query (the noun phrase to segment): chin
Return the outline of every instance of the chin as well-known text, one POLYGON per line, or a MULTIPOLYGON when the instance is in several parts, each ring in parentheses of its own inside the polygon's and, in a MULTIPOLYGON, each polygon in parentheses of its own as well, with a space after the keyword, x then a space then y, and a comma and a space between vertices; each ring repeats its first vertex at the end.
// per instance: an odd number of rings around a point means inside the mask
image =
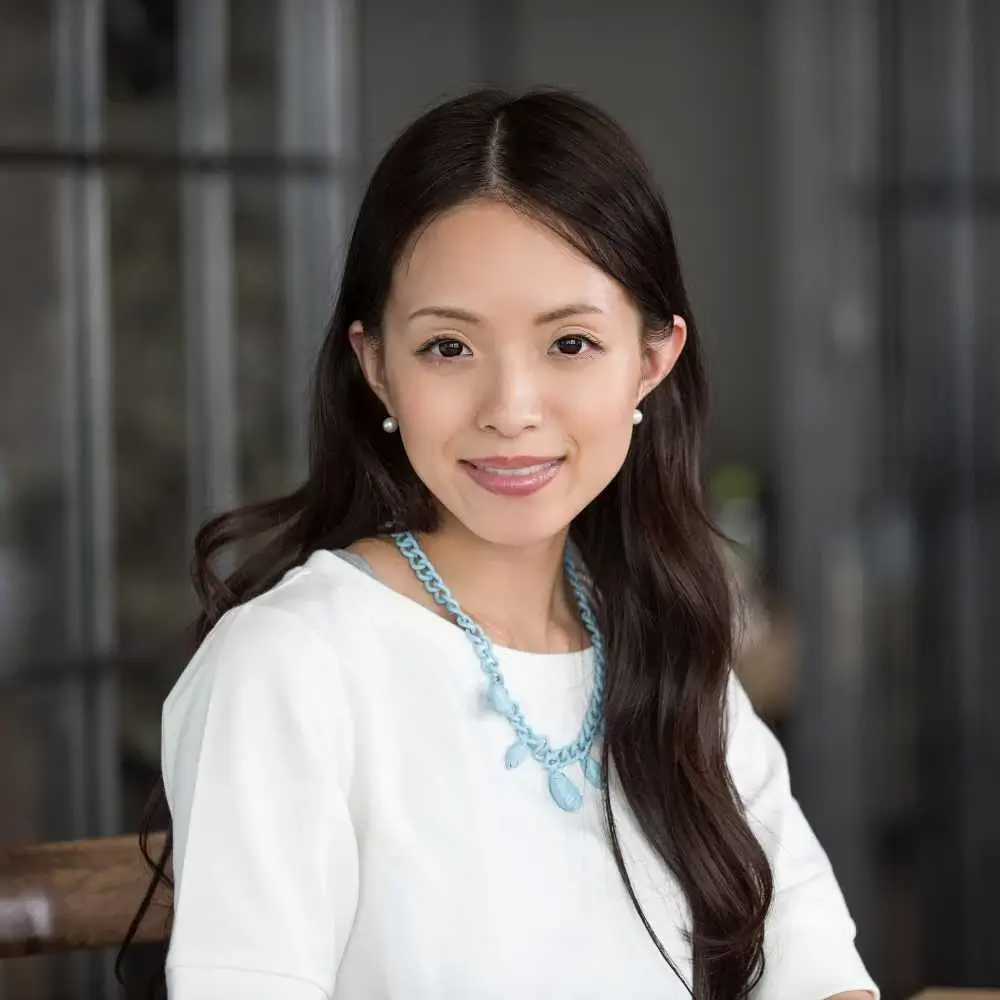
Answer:
POLYGON ((572 520, 575 511, 561 505, 544 505, 549 509, 530 510, 515 502, 509 511, 498 511, 493 503, 472 510, 466 504, 452 509, 451 513, 462 525, 466 531, 492 545, 509 548, 526 548, 547 542, 564 532, 572 520))
POLYGON ((526 548, 547 543, 565 533, 577 515, 587 505, 565 502, 540 505, 535 509, 513 505, 513 509, 497 513, 492 504, 485 509, 470 510, 466 507, 460 520, 466 529, 490 544, 513 548, 526 548))
POLYGON ((478 529, 467 526, 480 538, 492 545, 507 548, 528 548, 549 542, 568 527, 568 522, 563 521, 553 525, 534 525, 522 522, 508 525, 501 525, 494 521, 478 529))

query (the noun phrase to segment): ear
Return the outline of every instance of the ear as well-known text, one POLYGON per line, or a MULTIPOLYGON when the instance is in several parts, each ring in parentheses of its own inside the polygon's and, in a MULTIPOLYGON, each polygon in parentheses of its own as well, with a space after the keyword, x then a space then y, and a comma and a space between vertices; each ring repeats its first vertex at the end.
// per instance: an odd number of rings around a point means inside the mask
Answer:
POLYGON ((373 391, 391 415, 392 411, 384 378, 384 366, 381 352, 375 338, 367 336, 363 325, 359 320, 351 324, 348 333, 350 343, 366 380, 373 391))
POLYGON ((687 325, 683 318, 675 316, 670 327, 665 329, 660 335, 644 340, 641 375, 637 396, 637 403, 643 399, 665 379, 677 362, 686 343, 687 337, 687 325))

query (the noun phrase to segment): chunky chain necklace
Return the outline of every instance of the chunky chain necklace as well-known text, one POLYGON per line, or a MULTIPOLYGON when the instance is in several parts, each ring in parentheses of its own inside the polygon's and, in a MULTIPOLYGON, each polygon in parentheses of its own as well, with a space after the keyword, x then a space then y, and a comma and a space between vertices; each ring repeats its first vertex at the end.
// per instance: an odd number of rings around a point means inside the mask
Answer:
POLYGON ((451 615, 470 641, 487 678, 486 701, 490 708, 508 721, 517 739, 505 753, 505 767, 514 769, 530 756, 547 771, 550 794, 558 806, 567 811, 579 810, 583 800, 581 791, 565 772, 573 765, 579 765, 586 781, 596 788, 602 788, 603 780, 600 764, 590 753, 601 728, 605 677, 605 652, 603 638, 597 625, 587 590, 576 567, 568 545, 564 557, 564 568, 578 607, 581 619, 591 639, 593 658, 593 687, 579 735, 572 743, 553 749, 548 738, 528 725, 520 708, 508 691, 491 642, 477 622, 464 612, 427 557, 412 532, 401 532, 392 536, 398 548, 430 596, 451 615))

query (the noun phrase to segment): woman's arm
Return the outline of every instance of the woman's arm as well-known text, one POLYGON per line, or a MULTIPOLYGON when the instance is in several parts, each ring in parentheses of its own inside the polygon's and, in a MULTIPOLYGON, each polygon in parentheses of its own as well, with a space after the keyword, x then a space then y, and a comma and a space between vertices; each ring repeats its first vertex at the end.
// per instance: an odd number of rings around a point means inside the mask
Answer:
POLYGON ((174 828, 175 913, 167 962, 169 1000, 218 1000, 223 997, 276 1000, 324 1000, 332 995, 339 961, 353 921, 358 891, 357 847, 345 797, 353 771, 351 722, 332 651, 297 617, 283 609, 253 604, 227 614, 207 639, 169 696, 163 712, 163 772, 174 828))
POLYGON ((786 758, 777 739, 757 715, 735 676, 731 684, 729 704, 729 764, 734 783, 745 805, 748 822, 764 848, 773 869, 774 897, 765 929, 765 966, 763 975, 752 995, 765 1000, 770 997, 809 1000, 878 1000, 879 994, 854 945, 855 927, 827 858, 790 791, 786 758))

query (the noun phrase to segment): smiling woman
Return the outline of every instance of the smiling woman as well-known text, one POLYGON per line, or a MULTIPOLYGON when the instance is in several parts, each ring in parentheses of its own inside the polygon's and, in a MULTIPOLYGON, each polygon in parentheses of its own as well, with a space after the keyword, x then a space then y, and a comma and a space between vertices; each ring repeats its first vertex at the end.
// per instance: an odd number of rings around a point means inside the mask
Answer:
POLYGON ((567 93, 477 93, 434 109, 399 137, 376 170, 359 213, 316 375, 309 479, 293 494, 213 520, 196 543, 201 645, 163 707, 163 784, 173 823, 174 919, 166 976, 173 1000, 330 1000, 521 996, 803 1000, 878 995, 854 947, 854 927, 827 859, 791 795, 784 755, 731 673, 732 613, 726 572, 700 498, 699 449, 707 393, 696 326, 684 288, 667 212, 630 140, 597 108, 567 93), (213 557, 234 542, 250 555, 227 580, 215 575, 213 557))

